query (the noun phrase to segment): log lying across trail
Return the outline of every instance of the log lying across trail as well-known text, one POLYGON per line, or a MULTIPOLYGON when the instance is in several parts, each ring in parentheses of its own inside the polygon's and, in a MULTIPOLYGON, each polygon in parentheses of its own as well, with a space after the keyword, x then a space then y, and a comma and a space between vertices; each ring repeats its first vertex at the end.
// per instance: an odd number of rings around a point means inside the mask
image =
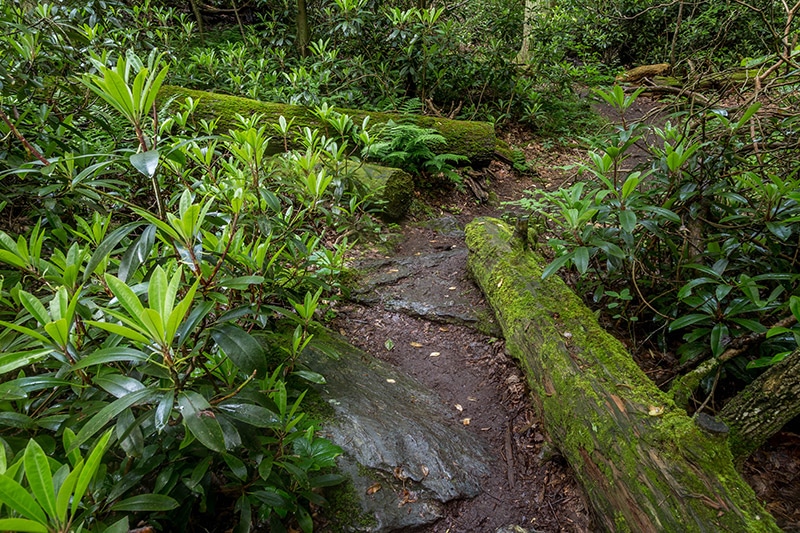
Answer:
POLYGON ((598 526, 606 531, 663 532, 749 532, 780 531, 772 518, 757 501, 754 492, 736 472, 726 438, 700 427, 643 373, 622 345, 599 326, 593 314, 557 275, 542 281, 543 259, 523 247, 509 226, 497 219, 478 219, 467 226, 466 239, 470 251, 469 268, 490 303, 505 334, 507 350, 521 363, 550 437, 573 468, 595 512, 598 526))
MULTIPOLYGON (((159 101, 162 103, 173 97, 180 102, 189 96, 200 103, 194 115, 196 121, 217 119, 217 132, 224 133, 238 124, 236 114, 247 117, 257 114, 263 115, 265 122, 277 124, 280 116, 284 116, 287 121, 293 120, 293 132, 289 138, 289 148, 296 148, 294 141, 298 128, 308 127, 326 131, 326 125, 308 107, 286 104, 268 103, 244 98, 165 85, 159 92, 159 101)), ((487 122, 462 121, 426 116, 413 116, 413 122, 420 127, 435 129, 445 138, 447 144, 433 148, 436 153, 448 153, 465 156, 473 166, 485 166, 491 162, 497 142, 493 126, 487 122)), ((336 108, 337 112, 349 115, 355 124, 360 125, 365 117, 370 116, 370 124, 384 124, 391 120, 397 122, 410 120, 409 116, 397 114, 336 108)), ((284 151, 283 139, 276 133, 270 143, 271 154, 284 151)))

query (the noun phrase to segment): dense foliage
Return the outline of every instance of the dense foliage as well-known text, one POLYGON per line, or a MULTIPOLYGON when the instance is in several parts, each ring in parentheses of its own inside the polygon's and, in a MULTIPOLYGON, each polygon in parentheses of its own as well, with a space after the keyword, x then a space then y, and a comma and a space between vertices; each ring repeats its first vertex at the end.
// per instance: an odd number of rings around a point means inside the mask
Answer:
MULTIPOLYGON (((741 6, 736 2, 531 2, 547 16, 526 17, 522 5, 480 0, 448 6, 391 4, 374 1, 210 3, 204 19, 177 2, 68 1, 51 3, 14 1, 0 3, 0 326, 0 528, 36 531, 126 531, 139 517, 166 530, 193 529, 199 517, 234 510, 237 532, 261 527, 313 529, 312 511, 325 503, 321 489, 342 481, 331 469, 339 449, 319 436, 303 402, 307 383, 325 378, 297 365, 297 356, 314 338, 316 323, 340 292, 348 235, 375 224, 366 209, 369 197, 350 179, 362 158, 378 158, 420 173, 443 173, 456 182, 455 157, 432 152, 443 141, 434 132, 398 122, 380 130, 353 121, 332 106, 417 111, 496 123, 522 122, 539 132, 562 134, 576 126, 586 109, 573 95, 576 82, 611 81, 607 74, 624 62, 668 61, 685 73, 742 61, 752 68, 781 62, 776 84, 785 92, 770 115, 759 114, 759 105, 693 107, 658 129, 624 120, 632 98, 615 89, 598 93, 621 111, 622 125, 610 138, 600 141, 585 168, 586 182, 523 203, 561 228, 550 273, 567 264, 598 276, 582 281, 619 318, 657 321, 664 346, 686 331, 681 357, 721 356, 733 339, 764 333, 778 321, 800 312, 796 292, 798 201, 792 88, 795 81, 791 16, 767 0, 741 6), (312 107, 331 126, 324 131, 297 128, 284 118, 270 125, 257 116, 239 118, 239 127, 217 134, 215 124, 193 117, 197 101, 163 102, 156 95, 163 82, 312 107), (626 155, 646 141, 649 159, 635 173, 621 171, 626 155), (296 138, 303 148, 275 156, 267 152, 269 138, 296 138), (525 30, 533 61, 515 65, 525 30), (306 28, 297 23, 300 4, 308 8, 306 28)), ((756 364, 770 364, 794 344, 795 329, 773 328, 756 364)))

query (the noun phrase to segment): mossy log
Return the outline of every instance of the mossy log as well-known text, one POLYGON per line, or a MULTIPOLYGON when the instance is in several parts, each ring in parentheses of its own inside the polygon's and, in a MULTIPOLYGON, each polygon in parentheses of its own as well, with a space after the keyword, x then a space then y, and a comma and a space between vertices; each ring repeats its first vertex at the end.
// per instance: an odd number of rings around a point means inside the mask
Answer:
POLYGON ((469 268, 491 305, 504 332, 507 349, 518 360, 526 374, 549 436, 573 468, 596 515, 598 527, 606 531, 665 532, 734 532, 779 531, 773 519, 758 502, 753 491, 735 470, 732 455, 724 438, 703 430, 644 374, 621 344, 599 326, 593 314, 557 276, 542 280, 543 260, 533 252, 526 251, 509 226, 496 219, 478 219, 467 226, 466 237, 470 251, 469 268))
POLYGON ((354 172, 353 177, 368 193, 367 205, 376 207, 380 214, 384 215, 387 219, 394 220, 401 218, 407 211, 413 199, 414 187, 413 178, 404 170, 371 164, 363 164, 354 172))
POLYGON ((772 366, 727 403, 718 415, 730 428, 730 446, 736 460, 741 462, 787 423, 800 414, 800 350, 796 350, 782 361, 772 366))
MULTIPOLYGON (((199 104, 194 116, 196 120, 204 119, 209 120, 218 119, 217 130, 224 133, 237 125, 236 114, 247 117, 257 114, 263 115, 265 121, 277 123, 280 116, 284 116, 287 121, 294 120, 294 129, 306 127, 316 128, 326 131, 326 125, 306 107, 294 105, 262 102, 250 99, 165 85, 159 92, 159 101, 163 103, 173 97, 182 101, 186 97, 192 97, 199 104)), ((462 121, 426 116, 414 116, 414 122, 421 127, 436 129, 445 139, 447 144, 437 148, 439 153, 449 153, 465 156, 473 166, 486 166, 492 161, 496 142, 496 138, 493 126, 488 122, 462 121)), ((396 122, 409 118, 398 114, 339 108, 335 108, 338 112, 349 115, 355 123, 360 124, 366 116, 371 116, 371 124, 383 124, 391 120, 396 122)), ((278 153, 284 150, 283 140, 275 136, 270 144, 271 153, 278 153)), ((296 148, 291 138, 289 138, 289 148, 296 148)))
POLYGON ((631 83, 639 81, 645 78, 652 78, 655 76, 663 76, 670 70, 670 66, 667 62, 661 64, 643 65, 626 71, 617 76, 617 81, 631 83))

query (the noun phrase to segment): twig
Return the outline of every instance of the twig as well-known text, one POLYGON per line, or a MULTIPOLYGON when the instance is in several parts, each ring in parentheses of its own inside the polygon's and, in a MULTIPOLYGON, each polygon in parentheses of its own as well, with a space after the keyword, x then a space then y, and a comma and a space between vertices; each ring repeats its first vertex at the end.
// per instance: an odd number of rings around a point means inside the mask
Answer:
POLYGON ((40 161, 47 167, 51 164, 37 149, 30 144, 27 140, 19 131, 2 109, 0 107, 0 117, 6 124, 17 139, 22 143, 26 150, 40 161))

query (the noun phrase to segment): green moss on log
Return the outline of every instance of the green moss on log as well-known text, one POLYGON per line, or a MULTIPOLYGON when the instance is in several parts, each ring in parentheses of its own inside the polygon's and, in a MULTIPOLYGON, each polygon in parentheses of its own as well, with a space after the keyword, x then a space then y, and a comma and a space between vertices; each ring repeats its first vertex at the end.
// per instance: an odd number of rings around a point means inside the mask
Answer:
POLYGON ((486 295, 505 334, 507 348, 524 369, 548 432, 576 472, 603 529, 610 531, 634 531, 641 532, 780 531, 736 471, 727 444, 704 433, 668 395, 659 390, 639 368, 621 344, 602 329, 591 312, 557 276, 541 280, 544 261, 515 241, 511 227, 496 219, 480 219, 467 226, 467 243, 470 249, 469 268, 486 295))
MULTIPOLYGON (((194 116, 195 120, 204 119, 208 121, 217 119, 217 131, 226 132, 237 125, 236 114, 247 117, 258 114, 263 115, 266 121, 277 123, 279 117, 284 116, 288 122, 294 119, 294 128, 310 127, 325 130, 325 125, 305 107, 286 104, 269 103, 238 97, 165 85, 159 92, 159 101, 164 102, 173 97, 181 101, 188 97, 200 102, 194 116)), ((445 138, 447 144, 438 148, 441 153, 450 153, 467 157, 472 165, 487 165, 492 159, 496 142, 496 138, 493 126, 486 122, 464 121, 451 120, 437 117, 417 116, 413 121, 421 127, 435 129, 445 138)), ((397 121, 409 118, 396 114, 337 108, 338 112, 351 116, 354 122, 361 123, 366 116, 370 116, 372 124, 384 124, 390 120, 397 121)), ((271 153, 278 153, 284 150, 283 140, 275 136, 270 144, 271 153)), ((290 148, 294 148, 293 139, 289 139, 290 148)))

